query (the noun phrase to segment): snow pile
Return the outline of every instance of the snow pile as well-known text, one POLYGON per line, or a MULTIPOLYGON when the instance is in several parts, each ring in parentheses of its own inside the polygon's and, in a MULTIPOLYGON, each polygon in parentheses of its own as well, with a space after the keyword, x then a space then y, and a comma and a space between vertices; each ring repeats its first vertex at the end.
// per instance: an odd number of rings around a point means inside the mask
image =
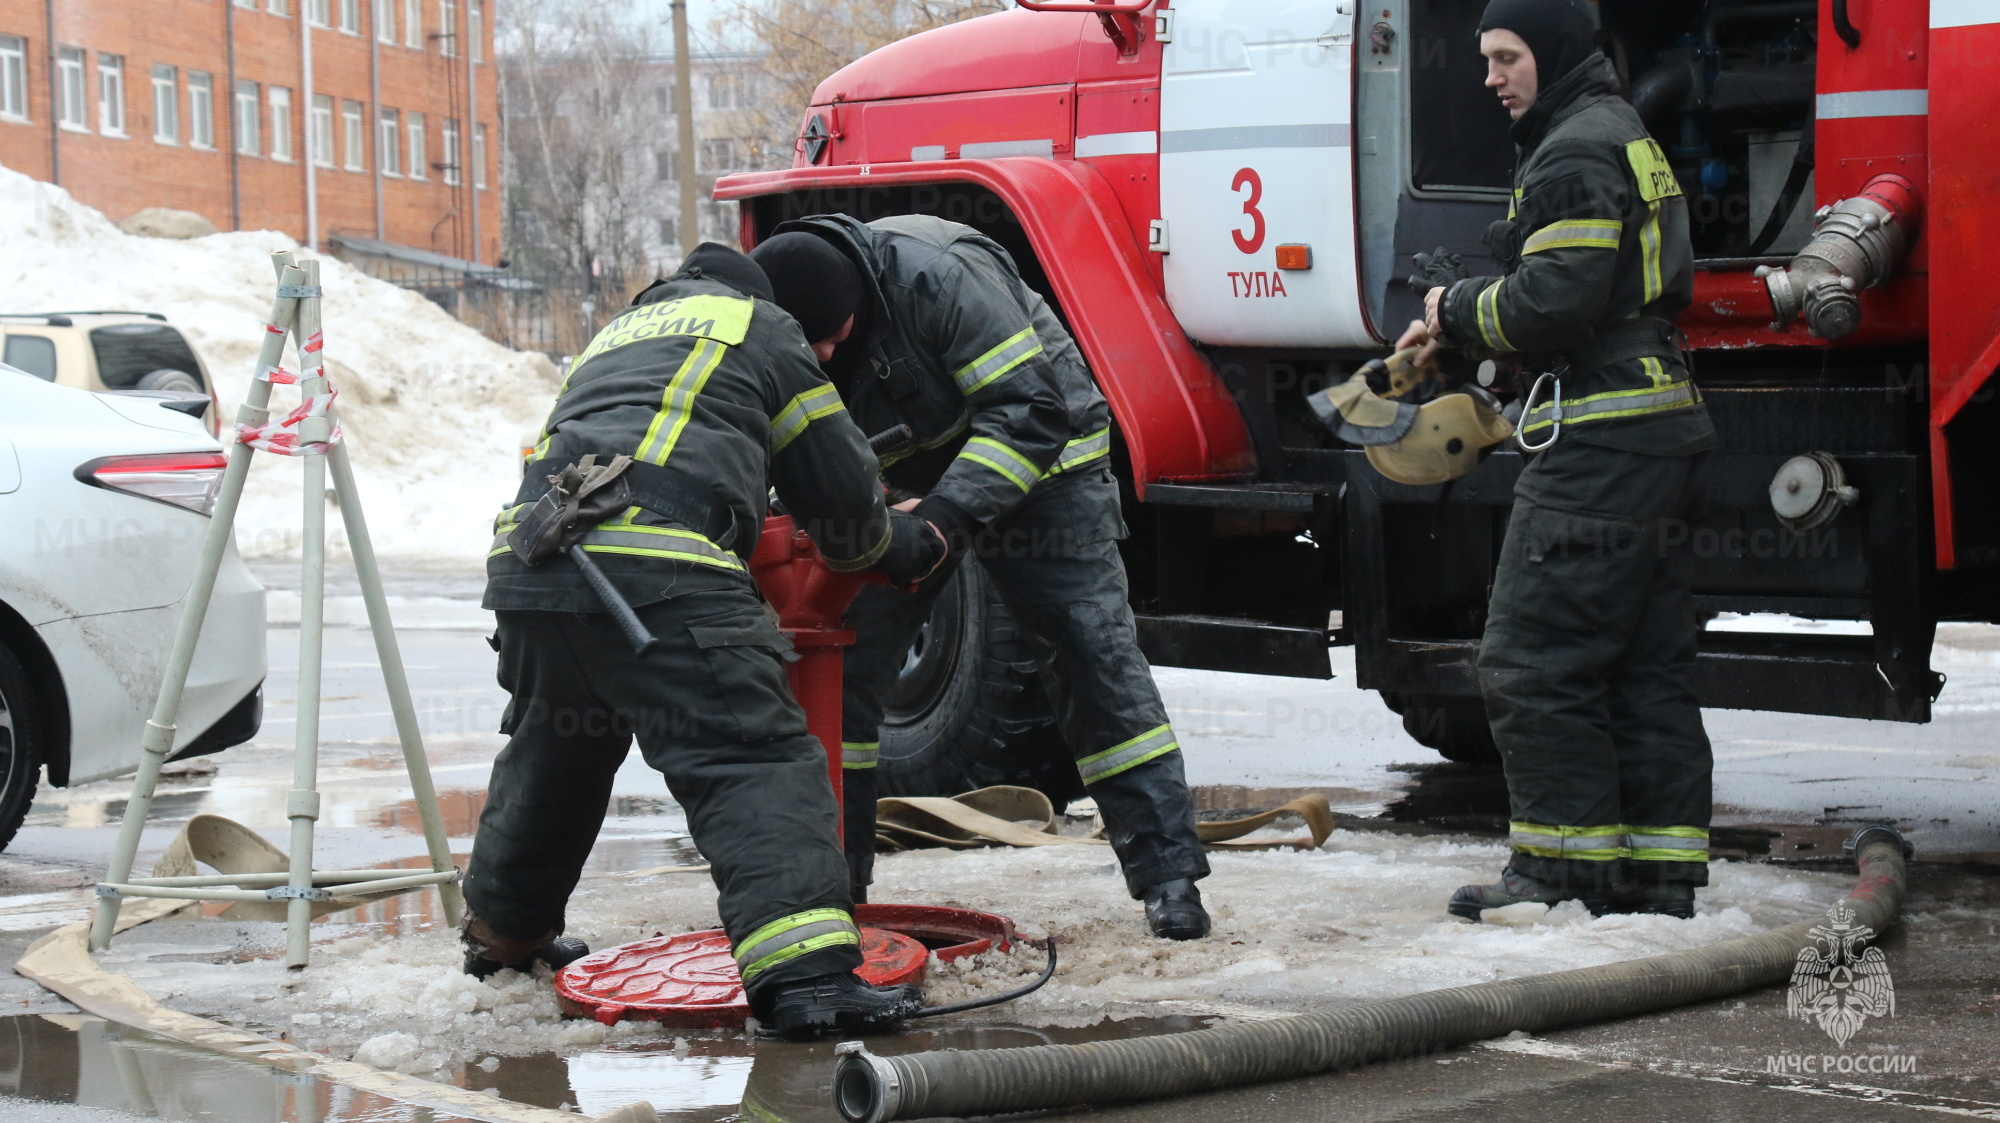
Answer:
MULTIPOLYGON (((1318 852, 1212 853, 1213 876, 1201 884, 1216 925, 1207 940, 1175 944, 1151 938, 1106 849, 1082 846, 959 852, 932 850, 880 856, 872 899, 969 907, 1010 915, 1029 936, 1057 933, 1062 964, 1052 983, 1025 1000, 954 1019, 1039 1026, 1087 1026, 1112 1017, 1299 1012, 1447 987, 1626 960, 1717 942, 1819 915, 1851 886, 1851 877, 1747 864, 1716 864, 1692 922, 1656 917, 1592 917, 1577 904, 1498 909, 1477 927, 1448 919, 1442 905, 1457 885, 1494 878, 1506 859, 1503 845, 1451 838, 1340 831, 1318 852)), ((612 1042, 674 1039, 676 1031, 643 1022, 606 1029, 590 1021, 562 1021, 548 979, 504 972, 483 983, 461 975, 454 932, 435 930, 409 936, 323 934, 311 969, 271 987, 261 979, 283 974, 274 964, 180 965, 166 978, 154 964, 134 977, 178 1008, 257 1028, 282 1026, 307 1047, 423 1075, 496 1055, 587 1050, 612 1042)), ((715 889, 700 873, 645 878, 587 877, 570 903, 568 931, 600 949, 664 932, 715 926, 715 889)), ((1041 950, 1023 946, 951 964, 932 963, 925 994, 934 1003, 956 1002, 1018 986, 1044 966, 1041 950)))
MULTIPOLYGON (((496 345, 416 293, 373 279, 330 257, 321 257, 326 354, 374 543, 383 555, 477 561, 486 553, 493 513, 511 499, 518 482, 517 441, 538 428, 554 397, 556 372, 545 357, 496 345)), ((60 189, 0 168, 0 310, 135 309, 162 313, 187 336, 213 375, 227 424, 251 381, 275 282, 268 255, 297 243, 272 231, 221 233, 179 242, 131 236, 60 189)), ((261 456, 255 461, 237 526, 238 547, 249 557, 296 554, 301 520, 300 465, 286 458, 261 456)), ((336 516, 328 519, 334 548, 344 550, 345 534, 336 516)), ((289 410, 296 391, 280 387, 273 398, 289 410)))

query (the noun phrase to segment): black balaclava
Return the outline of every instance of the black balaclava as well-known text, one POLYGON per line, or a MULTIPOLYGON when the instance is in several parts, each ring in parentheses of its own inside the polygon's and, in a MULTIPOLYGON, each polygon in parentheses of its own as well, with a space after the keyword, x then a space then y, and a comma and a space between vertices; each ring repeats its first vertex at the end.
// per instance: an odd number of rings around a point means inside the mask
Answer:
POLYGON ((1595 52, 1596 21, 1587 0, 1490 0, 1478 25, 1478 33, 1499 29, 1512 31, 1527 44, 1536 61, 1538 90, 1547 90, 1595 52))
POLYGON ((868 291, 860 270, 849 257, 826 240, 808 232, 794 231, 779 234, 759 244, 750 254, 768 276, 775 294, 775 303, 798 321, 809 343, 820 343, 836 334, 844 322, 859 310, 868 291))

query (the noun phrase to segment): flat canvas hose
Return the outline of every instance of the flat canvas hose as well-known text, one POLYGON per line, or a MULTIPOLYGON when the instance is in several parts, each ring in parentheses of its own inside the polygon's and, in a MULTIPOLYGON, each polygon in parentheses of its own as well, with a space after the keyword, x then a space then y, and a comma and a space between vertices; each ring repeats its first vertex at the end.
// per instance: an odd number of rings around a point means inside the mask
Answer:
MULTIPOLYGON (((833 1091, 836 1107, 848 1123, 879 1123, 902 1119, 976 1116, 1163 1098, 1356 1067, 1365 1063, 1419 1055, 1521 1031, 1538 1033, 1718 999, 1789 979, 1799 951, 1814 942, 1811 921, 1713 945, 1620 963, 1441 990, 1320 1013, 1130 1040, 978 1051, 943 1051, 886 1057, 871 1055, 859 1042, 839 1045, 833 1091)), ((1887 824, 1863 827, 1850 843, 1859 868, 1859 882, 1844 901, 1858 924, 1881 934, 1896 921, 1904 892, 1907 845, 1887 824)))

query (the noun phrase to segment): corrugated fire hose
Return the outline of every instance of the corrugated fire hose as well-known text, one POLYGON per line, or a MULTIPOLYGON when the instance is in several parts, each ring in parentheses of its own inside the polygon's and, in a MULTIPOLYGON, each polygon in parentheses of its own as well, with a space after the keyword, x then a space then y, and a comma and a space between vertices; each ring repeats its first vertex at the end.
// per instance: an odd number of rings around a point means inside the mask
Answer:
MULTIPOLYGON (((1814 942, 1807 922, 1703 947, 1620 963, 1435 991, 1325 1012, 1138 1039, 996 1050, 944 1051, 886 1057, 870 1054, 858 1041, 839 1045, 833 1091, 837 1111, 849 1123, 880 1123, 903 1119, 997 1115, 1024 1111, 1156 1099, 1350 1068, 1500 1037, 1516 1030, 1537 1033, 1713 1000, 1789 979, 1800 951, 1814 942)), ((1859 882, 1842 903, 1854 912, 1853 923, 1881 933, 1896 921, 1904 892, 1908 846, 1892 826, 1871 824, 1849 842, 1859 868, 1859 882)))

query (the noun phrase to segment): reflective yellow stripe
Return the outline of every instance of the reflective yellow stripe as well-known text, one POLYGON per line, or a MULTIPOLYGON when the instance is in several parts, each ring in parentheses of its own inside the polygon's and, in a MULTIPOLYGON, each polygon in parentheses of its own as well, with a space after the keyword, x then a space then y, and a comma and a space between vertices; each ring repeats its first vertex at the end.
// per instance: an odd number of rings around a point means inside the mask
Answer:
POLYGON ((1512 191, 1507 216, 1510 221, 1517 217, 1518 204, 1523 197, 1523 189, 1517 185, 1512 191))
MULTIPOLYGON (((1700 402, 1701 398, 1690 380, 1682 380, 1661 385, 1606 392, 1561 402, 1560 420, 1565 424, 1590 422, 1655 413, 1690 407, 1700 402)), ((1522 432, 1531 432, 1551 424, 1557 417, 1554 402, 1537 405, 1524 421, 1522 432)))
POLYGON ((842 742, 842 769, 859 770, 876 768, 880 746, 879 742, 842 742))
POLYGON ((1527 239, 1522 250, 1523 256, 1554 249, 1580 247, 1618 249, 1623 226, 1620 220, 1589 219, 1559 221, 1543 228, 1527 239))
POLYGON ((1502 278, 1480 293, 1475 302, 1479 327, 1482 337, 1490 349, 1503 352, 1511 352, 1516 350, 1506 336, 1501 326, 1497 304, 1501 288, 1506 278, 1502 278))
POLYGON ((671 455, 691 416, 694 401, 728 350, 728 346, 703 338, 696 345, 664 388, 660 407, 640 444, 635 459, 652 464, 664 464, 671 455))
POLYGON ((570 368, 572 372, 594 357, 635 342, 666 336, 695 336, 729 346, 743 343, 754 311, 754 299, 713 295, 696 295, 642 306, 624 312, 594 338, 590 345, 574 359, 570 368))
POLYGON ((582 548, 587 552, 663 558, 691 562, 740 571, 745 568, 741 559, 700 534, 679 528, 647 526, 623 522, 599 525, 582 539, 582 548))
POLYGON ((1068 443, 1045 475, 1054 476, 1108 456, 1111 448, 1110 431, 1108 427, 1088 435, 1074 439, 1068 443))
POLYGON ((1615 860, 1623 855, 1625 836, 1629 828, 1623 824, 1591 827, 1552 826, 1514 821, 1510 826, 1510 844, 1514 850, 1541 857, 1593 861, 1615 860))
POLYGON ((994 347, 954 374, 955 382, 963 395, 969 396, 1002 377, 1031 358, 1042 353, 1043 348, 1036 335, 1032 324, 994 347))
POLYGON ((770 455, 774 456, 805 431, 813 421, 844 411, 844 405, 836 389, 830 384, 823 384, 796 395, 770 423, 770 455))
POLYGON ((1041 473, 1034 463, 1021 454, 999 441, 976 436, 968 441, 958 458, 972 461, 987 467, 1016 484, 1025 492, 1031 489, 1041 473))
POLYGON ((859 944, 859 932, 848 913, 837 909, 820 909, 790 915, 767 924, 736 945, 733 953, 743 980, 747 983, 764 970, 824 947, 859 944))
POLYGON ((1670 379, 1661 360, 1654 356, 1643 356, 1641 360, 1642 370, 1647 376, 1655 388, 1664 388, 1670 384, 1670 379))
POLYGON ((1659 219, 1660 203, 1650 203, 1648 217, 1640 232, 1640 245, 1642 253, 1642 305, 1650 304, 1661 296, 1664 290, 1661 255, 1661 231, 1659 219))
POLYGON ((1098 782, 1180 748, 1169 724, 1157 727, 1103 751, 1078 759, 1077 764, 1080 776, 1086 785, 1098 782))

